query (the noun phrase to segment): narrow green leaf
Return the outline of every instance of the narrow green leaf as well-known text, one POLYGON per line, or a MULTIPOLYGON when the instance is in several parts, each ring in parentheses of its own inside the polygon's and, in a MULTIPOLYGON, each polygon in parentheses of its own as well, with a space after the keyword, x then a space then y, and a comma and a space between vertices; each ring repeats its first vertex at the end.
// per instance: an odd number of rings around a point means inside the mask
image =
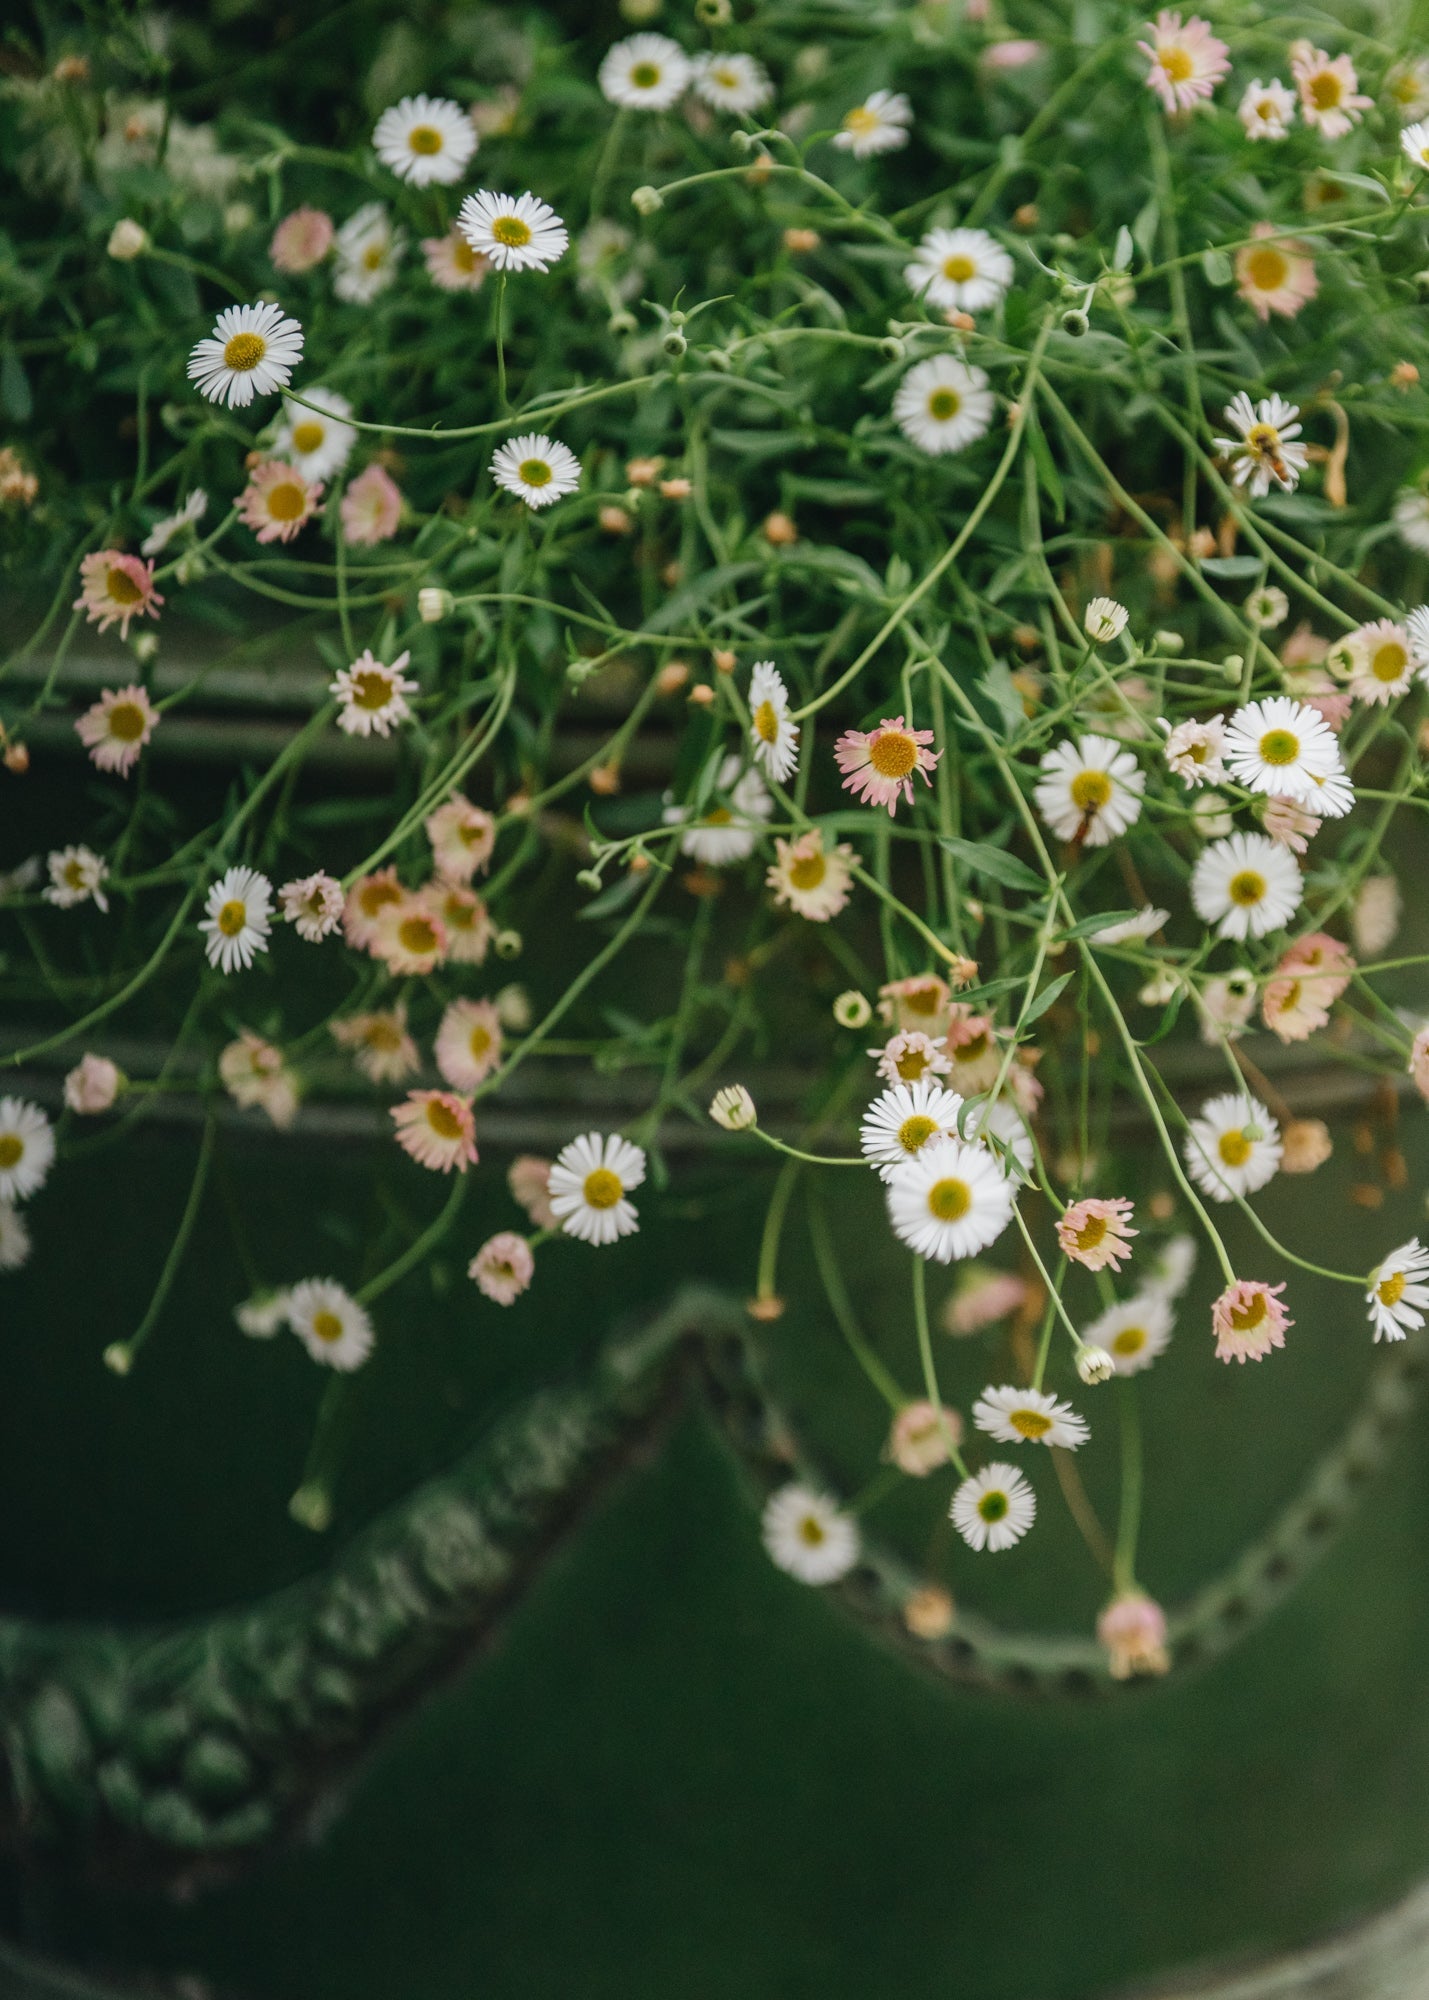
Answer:
POLYGON ((1074 971, 1070 971, 1053 980, 1038 993, 1022 1017, 1021 1026, 1028 1026, 1050 1008, 1076 975, 1074 971))
POLYGON ((1047 885, 1031 868, 1003 849, 946 835, 939 844, 966 868, 1004 886, 1034 893, 1044 893, 1047 885))

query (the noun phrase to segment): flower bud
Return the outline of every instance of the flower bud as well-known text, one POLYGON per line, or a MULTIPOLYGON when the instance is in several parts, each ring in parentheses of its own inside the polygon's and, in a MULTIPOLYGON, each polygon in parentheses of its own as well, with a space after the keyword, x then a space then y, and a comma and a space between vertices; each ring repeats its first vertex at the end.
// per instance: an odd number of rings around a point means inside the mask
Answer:
POLYGON ((749 1092, 743 1085, 733 1085, 720 1089, 709 1105, 709 1117, 727 1131, 743 1131, 755 1126, 758 1121, 757 1109, 749 1092))
POLYGON ((628 336, 636 331, 637 321, 629 311, 623 309, 612 314, 608 322, 608 332, 618 337, 628 336))
POLYGON ((132 261, 144 254, 150 248, 151 240, 147 231, 137 222, 129 218, 123 218, 114 225, 107 243, 107 254, 116 261, 132 261))
POLYGON ((683 334, 672 326, 664 335, 662 341, 662 350, 667 357, 673 359, 682 358, 687 351, 688 344, 683 334))
POLYGON ((1064 333, 1075 338, 1081 338, 1090 331, 1090 320, 1085 311, 1080 308, 1072 308, 1063 312, 1061 319, 1061 327, 1064 333))
POLYGON ((1115 1372, 1115 1364, 1111 1353, 1106 1349, 1090 1344, 1084 1344, 1077 1350, 1076 1367, 1079 1378, 1085 1386, 1094 1386, 1111 1378, 1115 1372))
POLYGON ((97 1115, 111 1109, 126 1080, 112 1060, 87 1052, 78 1064, 65 1076, 63 1089, 65 1105, 77 1115, 97 1115))
POLYGON ((575 879, 579 886, 593 894, 599 891, 602 886, 602 878, 599 872, 593 869, 587 869, 578 872, 575 879))
POLYGON ((631 195, 631 204, 642 217, 654 216, 663 206, 663 199, 659 191, 647 184, 636 188, 631 195))
POLYGON ((419 618, 423 623, 433 624, 441 622, 452 614, 454 607, 454 600, 451 593, 443 588, 428 586, 418 590, 417 605, 419 618))
POLYGON ((512 929, 503 929, 496 933, 493 943, 493 947, 499 958, 512 960, 520 956, 523 949, 523 940, 520 933, 512 929))
POLYGON ((906 355, 906 345, 899 337, 889 335, 881 339, 878 344, 880 355, 889 362, 901 361, 906 355))
POLYGON ((843 1027, 854 1030, 862 1029, 872 1017, 872 1006, 863 994, 855 990, 848 990, 838 996, 833 1003, 833 1011, 836 1022, 843 1027))

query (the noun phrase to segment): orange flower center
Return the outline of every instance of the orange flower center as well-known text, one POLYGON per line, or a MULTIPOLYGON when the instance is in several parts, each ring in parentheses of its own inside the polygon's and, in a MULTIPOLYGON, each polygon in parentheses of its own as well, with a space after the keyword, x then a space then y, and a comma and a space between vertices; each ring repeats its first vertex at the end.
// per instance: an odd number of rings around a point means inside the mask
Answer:
POLYGON ((1289 277, 1290 267, 1289 260, 1282 251, 1268 246, 1251 252, 1246 261, 1246 270, 1252 284, 1257 289, 1268 292, 1277 291, 1289 277))
POLYGON ((270 487, 266 496, 266 509, 272 519, 284 522, 301 520, 307 509, 307 492, 305 486, 293 480, 283 480, 270 487))
POLYGON ((869 746, 869 761, 880 776, 891 779, 906 779, 918 763, 918 746, 906 731, 886 730, 878 733, 869 746))

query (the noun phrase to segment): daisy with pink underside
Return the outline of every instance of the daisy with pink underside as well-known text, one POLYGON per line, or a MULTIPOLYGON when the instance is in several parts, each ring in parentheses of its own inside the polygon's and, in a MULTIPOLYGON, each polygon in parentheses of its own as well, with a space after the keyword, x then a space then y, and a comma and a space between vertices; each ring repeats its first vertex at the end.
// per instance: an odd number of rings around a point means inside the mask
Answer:
POLYGON ((451 1092, 432 1090, 409 1090, 405 1103, 391 1108, 397 1142, 417 1163, 435 1172, 465 1171, 478 1160, 472 1108, 465 1098, 451 1092))
POLYGON ((375 733, 386 738, 394 727, 412 719, 412 712, 405 697, 418 691, 418 683, 403 674, 411 655, 404 650, 391 665, 378 661, 368 648, 349 667, 341 669, 329 686, 329 692, 339 702, 338 727, 346 734, 367 737, 375 733))
POLYGON ((389 1009, 361 1013, 330 1022, 330 1032, 339 1046, 351 1052, 358 1068, 373 1082, 400 1083, 420 1069, 420 1057, 415 1042, 407 1029, 407 1011, 404 1001, 389 1009))
POLYGON ((443 237, 421 240, 421 247, 428 276, 434 285, 446 292, 475 292, 484 283, 491 267, 488 259, 472 246, 454 225, 443 237))
POLYGON ((468 883, 478 871, 484 872, 489 865, 495 844, 496 823, 492 815, 458 794, 438 807, 425 821, 425 832, 430 845, 437 874, 447 881, 468 883))
POLYGON ((1238 294, 1264 324, 1272 314, 1292 319, 1318 293, 1318 279, 1307 243, 1282 235, 1273 224, 1261 221, 1253 225, 1252 242, 1243 246, 1234 259, 1238 294))
POLYGON ((1209 23, 1196 15, 1183 23, 1180 13, 1163 9, 1145 30, 1151 41, 1137 44, 1150 63, 1146 85, 1156 93, 1168 112, 1188 111, 1209 98, 1230 70, 1229 47, 1212 33, 1209 23))
POLYGON ((447 955, 447 936, 443 922, 416 896, 405 896, 400 903, 387 905, 377 920, 369 950, 372 956, 385 964, 389 972, 398 977, 424 977, 444 961, 447 955))
POLYGON ((344 898, 341 886, 332 876, 320 871, 305 878, 296 879, 280 886, 278 894, 284 920, 293 924, 302 940, 312 943, 320 942, 338 928, 343 916, 344 898))
POLYGON ((403 502, 401 491, 381 465, 370 464, 351 484, 343 496, 339 510, 343 534, 352 546, 373 546, 389 539, 396 534, 400 522, 403 502))
POLYGON ((480 965, 485 961, 496 930, 484 901, 468 887, 435 879, 418 892, 420 901, 441 923, 447 938, 446 957, 452 963, 480 965))
POLYGON ((327 256, 333 245, 335 230, 331 215, 308 206, 302 206, 286 215, 276 228, 269 247, 269 256, 276 268, 289 274, 299 274, 313 268, 327 256))
POLYGON ((497 1010, 491 1001, 460 998, 450 1003, 443 1014, 434 1045, 435 1061, 442 1077, 455 1091, 471 1094, 501 1062, 503 1033, 497 1010))
POLYGON ((161 719, 143 687, 133 684, 119 689, 108 690, 75 722, 75 729, 97 769, 127 777, 161 719))
POLYGON ((949 1074, 953 1064, 945 1049, 920 1030, 905 1030, 893 1036, 882 1049, 871 1049, 866 1053, 878 1059, 877 1074, 891 1083, 915 1083, 928 1076, 949 1074))
POLYGON ((1132 1255, 1129 1239, 1140 1233, 1129 1226, 1134 1204, 1130 1199, 1118 1197, 1109 1199, 1085 1198, 1072 1204, 1059 1219, 1056 1231, 1060 1247, 1069 1259, 1091 1270, 1111 1269, 1119 1271, 1121 1261, 1132 1255))
POLYGON ((921 1030, 933 1036, 946 1033, 951 994, 948 984, 936 973, 907 977, 879 987, 877 1006, 880 1019, 886 1024, 901 1030, 912 1028, 921 1030))
POLYGON ((509 1306, 529 1287, 534 1271, 534 1258, 526 1240, 513 1232, 499 1232, 483 1244, 468 1266, 468 1276, 486 1298, 499 1305, 509 1306))
POLYGON ((313 516, 322 498, 322 485, 309 481, 293 466, 282 459, 268 459, 253 467, 248 483, 236 504, 239 521, 254 531, 260 544, 291 541, 313 516))
POLYGON ((1294 1323, 1278 1298, 1285 1288, 1284 1283, 1273 1287, 1259 1281, 1234 1280, 1212 1305, 1212 1327, 1216 1337, 1216 1358, 1226 1361, 1262 1360, 1273 1348, 1284 1347, 1284 1332, 1294 1323))
POLYGON ((1356 70, 1348 53, 1331 59, 1325 51, 1313 47, 1307 40, 1296 41, 1290 48, 1291 75, 1298 89, 1302 114, 1307 125, 1317 127, 1326 140, 1346 136, 1367 110, 1373 107, 1373 98, 1359 92, 1356 70))
POLYGON ((556 1229, 558 1220, 551 1206, 549 1183, 552 1161, 538 1156, 522 1155, 512 1162, 507 1175, 508 1186, 514 1200, 525 1211, 533 1225, 539 1229, 556 1229))
POLYGON ((164 599, 154 587, 154 562, 111 549, 89 553, 80 563, 81 593, 70 608, 85 611, 88 622, 96 624, 101 632, 118 622, 121 640, 126 640, 130 621, 138 615, 156 617, 164 599))
POLYGON ((371 874, 360 877, 349 891, 343 913, 343 926, 346 940, 354 949, 367 950, 372 944, 379 918, 388 906, 402 901, 408 893, 398 877, 395 866, 390 865, 371 874))
POLYGON ((848 730, 834 745, 834 756, 843 775, 843 788, 851 791, 860 801, 871 806, 886 806, 892 818, 901 795, 910 805, 915 797, 911 778, 916 771, 927 785, 943 752, 928 750, 935 732, 906 728, 901 714, 891 719, 884 718, 875 731, 848 730))

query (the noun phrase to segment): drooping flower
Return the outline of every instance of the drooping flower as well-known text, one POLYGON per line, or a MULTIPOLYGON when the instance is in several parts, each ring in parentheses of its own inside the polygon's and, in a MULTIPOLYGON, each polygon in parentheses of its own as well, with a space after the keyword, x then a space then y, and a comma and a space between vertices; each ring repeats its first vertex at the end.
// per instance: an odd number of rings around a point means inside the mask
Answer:
POLYGON ((550 1205, 549 1176, 553 1162, 537 1156, 522 1155, 512 1162, 507 1174, 508 1184, 513 1198, 526 1213, 534 1226, 540 1229, 555 1229, 559 1224, 550 1205))
POLYGON ((1288 796, 1273 795, 1266 800, 1261 821, 1264 831, 1271 839, 1297 856, 1306 854, 1309 841, 1320 831, 1322 821, 1306 804, 1288 796))
POLYGON ((701 55, 693 63, 693 88, 695 95, 712 108, 742 115, 756 111, 773 97, 773 85, 762 64, 753 56, 739 52, 701 55))
POLYGON ((322 498, 322 486, 309 482, 297 468, 282 459, 273 458, 252 467, 247 485, 236 502, 239 521, 254 531, 260 544, 291 541, 312 517, 322 498))
POLYGON ((1097 1639, 1109 1653, 1108 1670, 1113 1679, 1123 1680, 1136 1676, 1160 1676, 1170 1670, 1170 1656, 1166 1645, 1167 1623, 1162 1608, 1143 1592, 1135 1589, 1118 1593, 1104 1609, 1097 1620, 1097 1639))
POLYGON ((934 456, 958 452, 988 432, 996 406, 985 372, 949 354, 938 354, 915 364, 903 377, 893 399, 892 417, 907 438, 920 449, 934 456))
POLYGON ((1214 1201, 1225 1202, 1254 1193, 1272 1179, 1280 1166, 1282 1148, 1278 1124, 1262 1103, 1244 1093, 1224 1093, 1207 1101, 1189 1125, 1183 1148, 1187 1168, 1199 1187, 1214 1201))
POLYGON ((1131 1299, 1113 1305, 1097 1317, 1083 1332, 1082 1341, 1109 1354, 1116 1375, 1130 1375, 1148 1368, 1165 1349, 1172 1335, 1172 1316, 1170 1299, 1166 1292, 1148 1289, 1131 1299))
POLYGON ((452 1088, 464 1094, 472 1093, 501 1062, 503 1033, 496 1007, 488 1000, 460 998, 449 1003, 443 1014, 433 1049, 439 1073, 452 1088))
POLYGON ((734 1132, 751 1129, 759 1123, 757 1109, 749 1090, 742 1083, 723 1087, 717 1091, 709 1106, 709 1117, 723 1129, 734 1132))
POLYGON ((419 899, 440 922, 446 935, 446 956, 450 963, 480 965, 484 963, 496 935, 496 929, 485 902, 467 886, 435 878, 422 889, 419 899))
POLYGON ((606 1245, 638 1230, 638 1213, 627 1197, 645 1178, 646 1156, 642 1149, 620 1136, 588 1133, 567 1144, 560 1152, 547 1177, 551 1210, 566 1233, 596 1245, 606 1245))
POLYGON ((900 149, 908 144, 913 115, 911 103, 905 94, 880 89, 873 91, 865 101, 847 112, 831 142, 835 147, 849 152, 857 159, 864 159, 900 149))
POLYGON ((1371 1274, 1366 1295, 1375 1342, 1403 1340, 1410 1330, 1425 1325, 1425 1313, 1421 1308, 1429 1307, 1429 1255, 1416 1237, 1389 1254, 1371 1274))
POLYGON ((50 879, 42 893, 45 901, 59 908, 70 908, 90 899, 105 914, 109 906, 103 885, 109 874, 108 863, 84 844, 75 844, 50 852, 46 863, 50 879))
POLYGON ((1237 115, 1248 138, 1252 140, 1279 140, 1285 138, 1296 114, 1296 95, 1277 78, 1263 84, 1257 77, 1247 87, 1238 106, 1237 115))
POLYGON ((234 1319, 240 1331, 247 1337, 261 1339, 273 1338, 288 1322, 287 1311, 288 1293, 285 1289, 272 1292, 257 1293, 234 1308, 234 1319))
POLYGON ((496 823, 492 815, 460 795, 454 795, 435 810, 425 821, 424 829, 431 848, 436 873, 447 882, 469 883, 480 869, 483 873, 489 865, 495 843, 496 823))
POLYGON ((446 292, 474 292, 480 289, 492 267, 486 257, 474 249, 458 227, 454 225, 442 237, 422 239, 420 245, 428 275, 434 285, 446 292))
POLYGON ((1411 1048, 1407 1069, 1422 1097, 1429 1101, 1429 1025, 1415 1033, 1411 1048))
POLYGON ((367 466, 350 484, 341 499, 339 511, 343 535, 351 546, 375 546, 392 538, 400 525, 403 504, 401 490, 381 465, 374 463, 367 466))
POLYGON ((8 1200, 0 1200, 0 1273, 12 1272, 23 1267, 31 1253, 31 1241, 28 1228, 17 1208, 8 1200))
POLYGON ((286 1067, 281 1050, 269 1041, 250 1030, 244 1029, 220 1051, 218 1062, 219 1078, 239 1109, 258 1108, 265 1112, 276 1129, 285 1130, 290 1126, 297 1111, 298 1093, 296 1076, 286 1067))
POLYGON ((946 1033, 951 996, 948 984, 935 973, 913 976, 887 983, 878 989, 878 1011, 881 1021, 898 1029, 917 1028, 933 1036, 946 1033))
POLYGON ((386 738, 398 724, 411 720, 412 712, 405 697, 418 691, 418 682, 405 677, 403 670, 410 662, 410 653, 404 650, 391 665, 379 662, 367 648, 350 667, 341 669, 327 690, 339 701, 338 727, 346 734, 367 737, 374 733, 386 738))
POLYGON ((839 913, 848 902, 851 891, 854 848, 843 842, 827 848, 817 827, 791 842, 775 837, 776 860, 767 870, 766 885, 773 893, 776 904, 788 907, 808 921, 827 922, 839 913))
POLYGON ((410 1090, 404 1103, 391 1108, 397 1142, 417 1163, 435 1172, 464 1171, 478 1159, 472 1108, 465 1098, 448 1091, 410 1090))
POLYGON ((158 617, 158 609, 166 600, 154 587, 154 563, 113 548, 89 553, 81 560, 79 571, 81 590, 71 608, 85 611, 87 620, 103 631, 118 623, 121 640, 127 639, 130 621, 137 616, 158 617))
POLYGON ((959 1534, 974 1550, 999 1552, 1014 1545, 1029 1531, 1036 1517, 1035 1492, 1019 1469, 1003 1462, 994 1462, 959 1484, 951 1504, 950 1515, 959 1534))
POLYGON ((877 1168, 884 1182, 891 1180, 894 1171, 939 1137, 958 1137, 958 1119, 965 1099, 927 1076, 911 1084, 894 1083, 871 1102, 865 1113, 860 1133, 860 1148, 865 1158, 877 1168))
POLYGON ((951 1060, 944 1046, 919 1030, 904 1030, 895 1035, 881 1049, 871 1049, 866 1053, 878 1059, 877 1074, 889 1082, 912 1084, 929 1075, 946 1075, 952 1068, 951 1060))
POLYGON ((1362 882, 1351 909, 1351 926, 1356 948, 1362 959, 1377 958, 1392 942, 1398 930, 1403 904, 1397 878, 1391 873, 1379 873, 1369 876, 1362 882))
POLYGON ((514 198, 482 189, 464 200, 456 224, 470 246, 498 271, 548 270, 567 250, 570 238, 564 224, 549 206, 528 192, 514 198))
POLYGON ((380 960, 394 977, 425 977, 446 959, 448 939, 443 923, 420 896, 404 896, 402 902, 386 906, 377 919, 369 949, 373 957, 380 960))
POLYGON ((911 777, 917 772, 927 785, 943 752, 930 750, 934 731, 907 728, 902 715, 885 719, 872 731, 848 730, 835 742, 834 757, 843 776, 843 787, 868 806, 886 806, 891 818, 901 797, 911 806, 915 795, 911 777))
POLYGON ((418 94, 402 99, 381 114, 373 134, 373 147, 379 160, 402 180, 418 188, 434 184, 450 184, 458 181, 478 145, 478 134, 459 105, 450 100, 418 94))
POLYGON ((209 964, 227 974, 250 967, 256 953, 269 951, 272 885, 266 876, 243 864, 230 867, 210 888, 205 903, 205 916, 198 927, 205 940, 205 949, 209 964))
POLYGON ((1214 440, 1216 449, 1228 457, 1232 483, 1246 488, 1253 497, 1265 497, 1273 484, 1284 491, 1293 491, 1309 462, 1307 447, 1298 442, 1301 432, 1298 407, 1273 394, 1254 405, 1244 391, 1238 393, 1224 411, 1225 421, 1239 434, 1235 438, 1219 437, 1214 440))
POLYGON ((1209 924, 1216 924, 1220 936, 1239 940, 1262 936, 1287 924, 1300 904, 1304 887, 1296 862, 1286 849, 1264 835, 1242 833, 1211 843, 1197 860, 1191 879, 1192 901, 1198 915, 1209 924))
POLYGON ((1033 793, 1038 812, 1052 831, 1065 841, 1078 841, 1089 848, 1103 846, 1130 828, 1140 816, 1145 779, 1132 752, 1105 736, 1087 735, 1079 741, 1067 740, 1045 753, 1040 762, 1042 776, 1033 793))
POLYGON ((1225 743, 1223 723, 1218 717, 1206 721, 1188 720, 1176 726, 1169 734, 1163 752, 1168 768, 1191 787, 1217 783, 1225 777, 1224 753, 1225 743))
POLYGON ((1105 596, 1095 596, 1087 605, 1083 621, 1084 630, 1094 643, 1108 644, 1125 631, 1129 617, 1128 608, 1118 601, 1105 596))
POLYGON ((861 1553, 858 1529, 853 1519, 839 1510, 834 1500, 801 1484, 790 1483, 771 1495, 764 1509, 761 1532, 765 1550, 776 1566, 797 1580, 817 1587, 833 1583, 845 1577, 856 1565, 861 1553))
POLYGON ((78 1064, 65 1075, 63 1089, 64 1101, 68 1109, 78 1115, 88 1116, 101 1114, 111 1109, 126 1081, 123 1074, 112 1060, 93 1053, 86 1053, 78 1064))
POLYGON ((1334 1150, 1327 1125, 1322 1120, 1298 1118, 1287 1121, 1283 1129, 1281 1172, 1294 1175, 1311 1173, 1331 1157, 1334 1150))
POLYGON ((774 781, 782 783, 791 775, 797 762, 799 728, 790 717, 788 689, 772 661, 759 661, 753 666, 748 697, 751 718, 750 741, 754 759, 774 781))
POLYGON ((373 1082, 402 1082, 420 1068, 420 1058, 415 1042, 407 1029, 407 1012, 405 1002, 399 1002, 391 1009, 365 1012, 334 1020, 330 1024, 330 1032, 340 1047, 350 1050, 359 1069, 373 1082))
POLYGON ((984 230, 973 228, 935 228, 926 233, 903 277, 910 290, 928 303, 944 309, 973 313, 997 306, 1013 282, 1014 266, 1006 250, 984 230))
POLYGON ((286 1320, 314 1361, 344 1373, 357 1369, 368 1358, 375 1340, 369 1314, 342 1286, 329 1279, 307 1279, 292 1287, 285 1296, 286 1320))
POLYGON ((888 1213, 895 1235, 917 1254, 944 1263, 974 1255, 999 1237, 1011 1219, 1015 1190, 988 1149, 948 1136, 931 1143, 910 1160, 895 1168, 887 1187, 888 1213))
POLYGON ((1263 324, 1273 314, 1293 319, 1318 292, 1318 279, 1309 246, 1301 240, 1286 237, 1268 222, 1258 222, 1252 229, 1253 242, 1242 246, 1234 259, 1238 296, 1251 307, 1263 324))
POLYGON ((955 1086, 964 1096, 971 1096, 992 1086, 1002 1065, 992 1016, 976 1011, 964 1002, 950 1005, 944 1044, 955 1086))
POLYGON ((256 395, 267 395, 286 387, 302 355, 304 340, 300 323, 286 316, 276 303, 230 307, 218 315, 212 335, 199 341, 192 350, 186 373, 206 398, 232 408, 248 407, 256 395))
MULTIPOLYGON (((197 525, 206 515, 209 503, 207 491, 201 487, 194 487, 181 506, 172 514, 158 520, 140 544, 142 556, 151 557, 161 554, 182 529, 197 525)), ((162 598, 156 598, 155 602, 162 603, 162 598)))
POLYGON ((276 269, 291 274, 301 274, 313 268, 327 256, 333 245, 335 232, 332 218, 324 211, 305 205, 292 211, 278 224, 269 246, 269 257, 276 269))
POLYGON ((393 226, 387 207, 379 201, 363 204, 336 233, 333 291, 340 300, 356 304, 369 304, 394 282, 405 247, 405 235, 393 226))
POLYGON ((955 1337, 967 1337, 1019 1311, 1027 1302, 1029 1291, 1025 1280, 1017 1276, 973 1264, 965 1266, 959 1274, 957 1286, 944 1305, 941 1322, 945 1331, 955 1337))
POLYGON ((15 1204, 27 1199, 43 1186, 54 1160, 56 1147, 53 1129, 46 1114, 32 1102, 11 1096, 0 1098, 0 1203, 15 1204))
POLYGON ((1069 1259, 1091 1270, 1120 1269, 1121 1262, 1131 1256, 1130 1239, 1140 1233, 1129 1226, 1134 1204, 1126 1197, 1106 1199, 1088 1197, 1073 1203, 1058 1220, 1056 1232, 1060 1248, 1069 1259))
POLYGON ((356 429, 346 420, 352 415, 352 404, 337 392, 318 387, 304 390, 305 400, 302 404, 285 397, 283 421, 272 444, 275 457, 288 460, 308 481, 323 482, 345 467, 358 437, 356 429))
POLYGON ((344 907, 343 924, 346 940, 354 949, 370 950, 380 915, 388 905, 401 902, 408 893, 398 878, 395 867, 390 866, 359 878, 350 890, 344 907))
POLYGON ((567 446, 542 434, 529 433, 514 438, 499 447, 492 457, 490 468, 493 482, 534 509, 542 509, 579 489, 581 473, 580 461, 567 446))
POLYGON ((960 1445, 963 1433, 962 1421, 958 1411, 921 1400, 904 1404, 894 1418, 886 1448, 886 1455, 904 1474, 923 1478, 950 1460, 950 1449, 960 1445))
POLYGON ((1259 1281, 1238 1280, 1230 1284, 1212 1305, 1212 1327, 1216 1337, 1216 1357, 1227 1362, 1234 1360, 1242 1364, 1249 1359, 1260 1360, 1274 1348, 1284 1347, 1284 1332, 1294 1323, 1278 1297, 1285 1289, 1284 1283, 1273 1287, 1259 1281))
POLYGON ((1042 1390, 1006 1386, 986 1388, 972 1408, 973 1423, 997 1441, 1012 1444, 1030 1441, 1075 1451, 1090 1435, 1086 1422, 1068 1405, 1042 1390))
POLYGON ((341 886, 332 876, 320 871, 306 877, 293 880, 280 886, 278 894, 284 920, 294 925, 300 938, 307 942, 318 943, 337 929, 342 920, 345 900, 341 886))
POLYGON ((1392 518, 1396 529, 1405 545, 1421 552, 1429 552, 1429 494, 1415 488, 1407 488, 1398 493, 1392 509, 1392 518))
POLYGON ((1332 59, 1325 52, 1302 41, 1292 44, 1290 52, 1291 75, 1298 89, 1302 114, 1307 125, 1318 127, 1323 137, 1330 140, 1345 136, 1373 104, 1373 98, 1359 92, 1356 70, 1348 53, 1332 59))
POLYGON ((1230 70, 1229 47, 1212 33, 1209 22, 1195 15, 1183 24, 1181 13, 1163 9, 1145 30, 1151 41, 1138 43, 1139 50, 1149 59, 1147 86, 1157 94, 1168 112, 1188 111, 1209 98, 1230 70))
POLYGON ((685 827, 679 841, 680 852, 708 867, 723 867, 748 858, 757 843, 763 823, 769 818, 774 806, 756 767, 743 768, 739 754, 731 753, 722 760, 713 790, 714 803, 708 805, 694 818, 686 806, 667 806, 662 815, 665 825, 685 827))
POLYGON ((671 109, 691 82, 691 64, 683 49, 666 35, 639 32, 611 46, 598 69, 598 85, 606 99, 620 108, 660 112, 671 109))
POLYGON ((470 1261, 467 1274, 484 1296, 499 1305, 509 1306, 528 1289, 534 1274, 534 1258, 527 1240, 513 1232, 503 1230, 489 1238, 470 1261))

